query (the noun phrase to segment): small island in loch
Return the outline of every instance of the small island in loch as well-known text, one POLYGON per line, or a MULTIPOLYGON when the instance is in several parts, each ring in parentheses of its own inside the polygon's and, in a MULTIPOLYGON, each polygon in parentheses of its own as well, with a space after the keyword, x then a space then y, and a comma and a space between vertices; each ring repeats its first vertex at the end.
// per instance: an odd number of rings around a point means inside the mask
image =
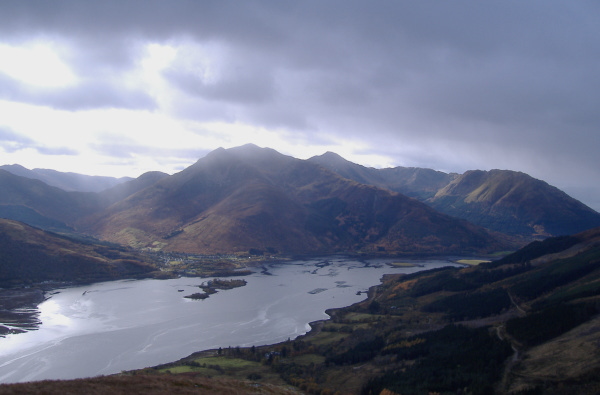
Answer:
POLYGON ((185 298, 197 300, 203 300, 209 297, 210 295, 218 292, 218 290, 226 290, 244 286, 247 284, 247 281, 242 279, 230 279, 232 280, 218 279, 209 280, 209 281, 199 286, 203 292, 199 293, 195 293, 190 295, 185 296, 185 298))

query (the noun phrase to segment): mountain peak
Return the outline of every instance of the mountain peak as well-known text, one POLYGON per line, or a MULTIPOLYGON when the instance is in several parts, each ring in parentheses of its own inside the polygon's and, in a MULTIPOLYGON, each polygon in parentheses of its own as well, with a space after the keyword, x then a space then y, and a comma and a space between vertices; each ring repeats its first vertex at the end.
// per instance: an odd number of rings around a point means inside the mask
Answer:
POLYGON ((269 149, 267 148, 263 148, 258 146, 258 145, 252 143, 248 143, 241 146, 230 148, 233 150, 260 150, 269 149))
POLYGON ((320 156, 327 158, 343 159, 345 160, 342 156, 336 153, 331 151, 328 151, 323 154, 320 156))
POLYGON ((312 157, 308 160, 313 161, 314 161, 318 163, 320 162, 339 163, 346 163, 350 162, 338 154, 334 152, 330 151, 328 151, 324 153, 324 154, 312 157))
POLYGON ((10 165, 4 165, 0 167, 7 170, 9 169, 20 170, 27 171, 31 170, 19 164, 12 164, 10 165))
POLYGON ((243 158, 256 157, 267 153, 281 155, 283 155, 272 149, 268 148, 263 148, 251 143, 243 145, 226 149, 222 147, 220 147, 208 153, 204 158, 219 158, 226 157, 232 155, 239 158, 243 158))
POLYGON ((267 147, 260 147, 251 143, 249 143, 244 145, 228 149, 227 151, 233 153, 240 155, 246 156, 250 156, 265 155, 265 154, 282 156, 284 155, 275 150, 267 147))
MULTIPOLYGON (((341 175, 348 178, 353 179, 353 177, 349 177, 346 173, 350 171, 353 173, 360 172, 364 169, 364 166, 356 164, 347 160, 338 154, 330 151, 328 151, 323 154, 318 156, 314 156, 308 159, 309 162, 312 162, 329 169, 339 173, 341 175)), ((358 182, 364 182, 364 180, 359 177, 358 182)))

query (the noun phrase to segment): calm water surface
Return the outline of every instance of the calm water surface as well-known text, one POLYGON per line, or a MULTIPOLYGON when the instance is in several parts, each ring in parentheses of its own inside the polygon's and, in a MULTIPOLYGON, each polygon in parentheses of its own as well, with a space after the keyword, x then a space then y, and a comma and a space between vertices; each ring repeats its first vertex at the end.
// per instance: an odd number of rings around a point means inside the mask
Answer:
POLYGON ((325 309, 347 306, 365 299, 365 295, 357 295, 357 291, 366 291, 370 286, 378 284, 382 275, 388 273, 409 273, 453 264, 447 260, 413 261, 421 266, 406 268, 394 268, 387 265, 392 259, 375 259, 361 262, 344 257, 336 256, 267 266, 268 273, 257 273, 244 277, 248 282, 246 286, 230 290, 222 290, 203 301, 188 300, 182 297, 200 291, 197 286, 208 279, 184 278, 169 280, 128 280, 100 283, 79 287, 62 289, 39 306, 41 323, 39 330, 0 338, 0 382, 6 383, 50 379, 68 379, 111 374, 126 370, 143 368, 177 360, 196 351, 220 347, 261 345, 279 342, 302 335, 310 329, 309 322, 328 318, 325 309))

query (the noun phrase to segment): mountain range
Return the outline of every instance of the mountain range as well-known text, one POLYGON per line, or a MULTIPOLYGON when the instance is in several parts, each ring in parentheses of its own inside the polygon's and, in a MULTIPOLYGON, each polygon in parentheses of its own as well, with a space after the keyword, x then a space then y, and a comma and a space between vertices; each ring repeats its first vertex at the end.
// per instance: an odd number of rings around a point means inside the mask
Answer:
POLYGON ((600 214, 555 187, 521 172, 506 170, 493 170, 489 171, 475 170, 468 171, 463 174, 445 173, 430 169, 401 167, 382 169, 368 168, 348 161, 336 154, 329 152, 325 154, 309 159, 347 178, 366 184, 373 185, 401 193, 413 197, 446 214, 463 219, 492 230, 529 240, 536 238, 571 234, 580 232, 600 225, 600 214))
POLYGON ((229 149, 217 149, 184 170, 172 175, 153 171, 131 180, 113 179, 111 187, 98 192, 67 190, 9 172, 14 166, 0 170, 0 215, 52 231, 66 233, 84 233, 108 241, 134 247, 194 253, 329 253, 334 252, 401 253, 481 253, 513 249, 534 238, 573 233, 600 225, 600 215, 556 188, 522 173, 500 170, 467 172, 461 175, 420 168, 373 169, 354 164, 333 153, 302 160, 281 154, 271 149, 247 145, 229 149))
POLYGON ((36 168, 31 170, 17 164, 11 165, 2 165, 0 168, 16 175, 28 178, 40 180, 49 185, 57 187, 67 191, 90 192, 99 192, 127 181, 133 180, 129 177, 123 177, 119 178, 103 176, 90 176, 76 173, 68 172, 67 173, 49 169, 44 169, 36 168))
POLYGON ((347 251, 384 251, 435 252, 479 251, 490 248, 502 248, 505 244, 483 229, 440 213, 413 199, 382 189, 348 180, 318 165, 254 146, 246 146, 225 150, 216 150, 181 172, 163 179, 80 223, 82 229, 109 241, 143 247, 151 247, 188 252, 243 252, 251 249, 271 252, 304 253, 347 251))

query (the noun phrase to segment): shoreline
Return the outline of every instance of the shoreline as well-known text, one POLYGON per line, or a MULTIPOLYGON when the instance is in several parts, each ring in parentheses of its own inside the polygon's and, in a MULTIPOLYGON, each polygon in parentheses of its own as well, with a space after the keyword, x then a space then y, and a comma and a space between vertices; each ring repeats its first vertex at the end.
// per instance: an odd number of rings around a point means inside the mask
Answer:
MULTIPOLYGON (((367 291, 362 291, 361 293, 367 293, 366 298, 360 300, 341 307, 329 308, 324 310, 328 317, 307 323, 309 327, 305 329, 305 332, 294 337, 294 340, 307 340, 319 334, 326 323, 335 318, 337 311, 341 311, 366 302, 373 297, 376 288, 380 286, 385 275, 378 278, 376 284, 369 286, 367 291)), ((216 355, 217 348, 210 349, 190 350, 190 354, 177 360, 159 364, 158 366, 170 365, 193 357, 199 355, 216 355)), ((65 284, 65 282, 60 284, 45 284, 46 292, 57 289, 55 287, 67 287, 81 285, 76 283, 65 284)), ((286 340, 282 340, 266 344, 257 345, 256 348, 263 350, 267 350, 280 344, 286 342, 286 340)), ((338 260, 333 256, 321 256, 313 256, 313 258, 321 258, 317 263, 317 267, 321 262, 326 262, 329 260, 338 260)), ((445 257, 439 261, 451 263, 455 261, 454 257, 445 257)), ((351 256, 338 254, 337 256, 351 259, 357 261, 356 256, 351 256)), ((271 261, 270 263, 274 265, 285 265, 286 262, 277 262, 271 261)), ((392 262, 385 262, 385 266, 389 268, 393 268, 392 262)), ((147 366, 142 368, 136 368, 129 371, 137 371, 149 368, 147 366)), ((127 278, 126 280, 136 281, 136 279, 127 278)), ((260 266, 253 269, 260 270, 260 266)), ((248 345, 244 349, 251 348, 248 345)), ((178 276, 181 277, 189 277, 187 276, 178 276)), ((111 375, 120 373, 112 373, 111 375)), ((188 278, 194 278, 194 276, 188 278)))
POLYGON ((10 334, 18 334, 37 329, 40 326, 38 305, 47 299, 46 291, 39 288, 21 288, 19 289, 0 289, 0 338, 10 334))
MULTIPOLYGON (((283 345, 290 341, 298 341, 309 340, 321 333, 325 323, 333 319, 336 312, 346 309, 351 308, 356 305, 367 302, 376 294, 375 288, 383 284, 381 279, 380 283, 369 287, 366 292, 367 298, 363 300, 343 307, 326 309, 325 312, 329 318, 308 322, 310 328, 307 332, 294 338, 289 338, 283 341, 256 346, 228 346, 228 348, 238 348, 242 350, 246 350, 254 348, 259 351, 263 352, 268 351, 277 346, 283 345)), ((215 349, 217 348, 211 348, 192 352, 192 353, 186 356, 177 360, 158 365, 125 371, 109 376, 130 375, 150 369, 154 370, 165 369, 176 366, 179 364, 192 361, 200 357, 210 357, 220 355, 219 350, 225 350, 225 348, 215 349)))
MULTIPOLYGON (((161 280, 184 277, 188 278, 225 277, 230 277, 250 275, 246 272, 269 274, 268 265, 283 265, 291 261, 296 261, 319 259, 326 261, 331 258, 338 257, 353 259, 362 262, 371 259, 398 259, 423 260, 445 258, 448 262, 456 263, 457 259, 472 255, 468 254, 458 256, 454 255, 433 254, 427 253, 419 254, 409 253, 405 254, 397 253, 367 253, 339 252, 328 254, 288 254, 275 257, 254 257, 248 261, 245 269, 235 274, 230 270, 225 270, 221 273, 216 272, 209 276, 200 276, 180 274, 176 275, 160 271, 149 272, 144 274, 119 278, 113 278, 73 281, 46 281, 34 284, 17 286, 8 288, 0 288, 0 338, 10 334, 18 334, 37 329, 41 323, 37 318, 39 314, 38 306, 51 297, 52 293, 60 289, 113 281, 153 279, 161 280), (28 299, 27 295, 31 295, 28 299)), ((211 293, 212 292, 195 295, 197 299, 206 299, 211 293)), ((389 263, 390 268, 395 265, 389 263)))
MULTIPOLYGON (((39 314, 38 306, 51 297, 54 292, 60 292, 59 289, 76 287, 106 282, 129 280, 133 281, 137 280, 152 279, 163 280, 175 278, 206 278, 206 276, 185 275, 181 274, 175 276, 170 273, 156 271, 134 276, 128 276, 121 278, 113 278, 73 281, 46 281, 34 284, 17 286, 8 288, 0 288, 0 338, 10 334, 18 334, 38 329, 41 323, 37 318, 39 314)), ((270 274, 267 266, 274 265, 283 265, 291 261, 317 259, 327 260, 334 257, 344 257, 362 262, 371 259, 399 259, 422 260, 446 258, 448 262, 455 263, 458 258, 463 258, 470 255, 450 256, 441 254, 432 254, 370 253, 338 252, 329 254, 289 254, 260 259, 251 259, 241 275, 249 275, 245 271, 256 273, 270 274)), ((236 277, 229 269, 220 274, 216 273, 207 277, 236 277)), ((207 298, 210 294, 204 293, 200 299, 207 298)), ((389 263, 390 268, 395 265, 389 263)))

